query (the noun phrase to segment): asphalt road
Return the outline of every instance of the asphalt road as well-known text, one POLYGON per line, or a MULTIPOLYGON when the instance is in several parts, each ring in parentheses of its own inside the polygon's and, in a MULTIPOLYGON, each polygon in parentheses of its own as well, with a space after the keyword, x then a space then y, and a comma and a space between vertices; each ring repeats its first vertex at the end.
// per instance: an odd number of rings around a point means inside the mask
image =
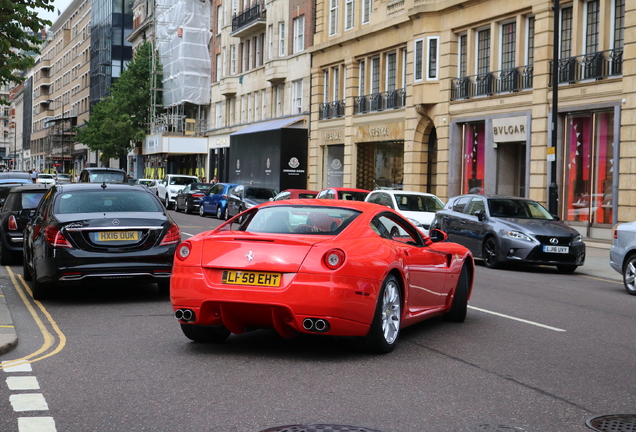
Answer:
MULTIPOLYGON (((26 286, 20 281, 21 266, 0 267, 0 282, 20 340, 16 349, 0 357, 1 362, 24 359, 21 366, 0 370, 0 431, 25 431, 24 425, 43 424, 35 431, 173 431, 256 432, 282 425, 332 424, 351 425, 388 432, 522 431, 547 432, 590 431, 585 421, 597 415, 636 412, 633 330, 636 326, 636 298, 625 293, 619 275, 609 268, 606 249, 589 248, 587 265, 572 275, 562 275, 550 267, 494 270, 477 265, 475 286, 466 323, 457 324, 435 319, 404 330, 396 351, 387 355, 368 355, 348 338, 303 337, 285 341, 269 330, 231 336, 225 345, 195 344, 184 337, 172 315, 168 299, 157 294, 154 284, 97 284, 63 291, 59 298, 38 304, 28 300, 26 286)), ((217 224, 216 219, 175 213, 185 237, 217 224)))

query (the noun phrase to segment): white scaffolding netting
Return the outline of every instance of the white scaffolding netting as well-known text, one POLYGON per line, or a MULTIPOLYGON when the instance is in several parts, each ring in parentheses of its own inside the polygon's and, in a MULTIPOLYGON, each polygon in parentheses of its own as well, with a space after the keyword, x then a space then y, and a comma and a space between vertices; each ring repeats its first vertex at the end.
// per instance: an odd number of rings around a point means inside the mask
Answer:
POLYGON ((163 71, 163 107, 169 107, 182 104, 186 102, 199 105, 210 105, 211 67, 211 61, 208 46, 211 37, 210 18, 210 5, 208 0, 157 0, 155 37, 156 45, 163 71))

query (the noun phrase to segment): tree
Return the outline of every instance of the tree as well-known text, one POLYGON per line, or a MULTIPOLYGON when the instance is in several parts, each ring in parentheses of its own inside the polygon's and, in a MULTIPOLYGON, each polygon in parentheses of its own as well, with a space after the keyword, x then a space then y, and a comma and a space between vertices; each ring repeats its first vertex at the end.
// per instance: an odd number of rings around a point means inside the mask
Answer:
POLYGON ((89 120, 76 129, 77 133, 75 140, 84 144, 94 151, 100 151, 104 159, 125 157, 132 148, 135 142, 144 140, 147 132, 147 124, 151 102, 151 59, 152 47, 149 42, 144 42, 136 51, 133 58, 121 75, 111 87, 109 96, 101 100, 94 106, 89 120))
POLYGON ((25 78, 15 74, 15 71, 25 71, 34 66, 33 53, 39 54, 39 46, 41 42, 40 33, 45 27, 51 25, 50 21, 39 18, 36 8, 53 11, 52 0, 0 0, 0 86, 23 82, 25 78))

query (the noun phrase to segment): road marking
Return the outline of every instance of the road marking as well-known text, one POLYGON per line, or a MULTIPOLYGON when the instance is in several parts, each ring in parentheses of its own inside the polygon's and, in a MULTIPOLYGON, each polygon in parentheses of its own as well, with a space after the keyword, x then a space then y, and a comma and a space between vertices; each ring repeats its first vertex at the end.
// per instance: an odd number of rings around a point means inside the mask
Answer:
POLYGON ((31 394, 16 394, 10 395, 10 402, 15 412, 32 411, 41 411, 49 409, 47 404, 42 394, 38 393, 31 394))
POLYGON ((623 283, 622 281, 618 281, 607 278, 600 278, 582 275, 578 275, 585 278, 607 282, 613 283, 616 284, 623 285, 623 283))
POLYGON ((54 419, 51 417, 19 417, 18 422, 19 432, 55 432, 56 430, 54 419))
POLYGON ((0 363, 0 369, 2 369, 6 372, 32 372, 32 368, 30 364, 28 363, 23 363, 15 365, 13 363, 16 361, 4 361, 0 363))
POLYGON ((496 312, 483 309, 471 306, 468 306, 468 308, 478 311, 509 319, 528 324, 547 329, 558 332, 566 332, 566 330, 558 328, 527 320, 503 314, 496 312))
POLYGON ((20 376, 18 377, 8 377, 6 380, 9 390, 40 390, 39 384, 36 377, 32 376, 20 376))

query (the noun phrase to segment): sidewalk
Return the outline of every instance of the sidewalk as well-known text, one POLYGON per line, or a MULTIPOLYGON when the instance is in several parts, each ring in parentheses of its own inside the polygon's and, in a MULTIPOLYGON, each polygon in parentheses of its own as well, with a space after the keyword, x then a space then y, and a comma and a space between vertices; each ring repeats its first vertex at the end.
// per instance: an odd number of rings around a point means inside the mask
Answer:
MULTIPOLYGON (((611 268, 609 264, 609 250, 612 242, 606 242, 595 240, 589 240, 585 239, 586 247, 586 261, 583 267, 580 268, 580 272, 590 276, 619 281, 622 281, 622 276, 611 268)), ((18 340, 11 316, 1 287, 0 288, 0 355, 10 351, 16 347, 18 340)))

